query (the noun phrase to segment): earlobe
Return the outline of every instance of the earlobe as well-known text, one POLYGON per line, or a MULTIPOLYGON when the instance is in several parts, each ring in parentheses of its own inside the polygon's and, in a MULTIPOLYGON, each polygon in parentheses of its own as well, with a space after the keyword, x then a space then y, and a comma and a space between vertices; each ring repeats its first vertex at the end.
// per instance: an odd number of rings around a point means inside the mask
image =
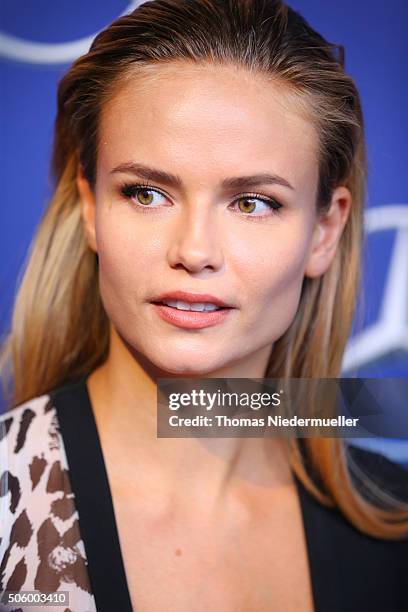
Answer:
POLYGON ((311 248, 305 271, 305 276, 312 278, 322 276, 329 267, 335 256, 350 210, 352 198, 350 191, 345 186, 340 186, 333 191, 330 208, 327 213, 317 218, 311 243, 311 248))
POLYGON ((81 214, 83 221, 83 226, 89 247, 95 252, 97 252, 95 224, 95 197, 87 179, 85 178, 81 164, 78 168, 76 180, 80 200, 81 214))

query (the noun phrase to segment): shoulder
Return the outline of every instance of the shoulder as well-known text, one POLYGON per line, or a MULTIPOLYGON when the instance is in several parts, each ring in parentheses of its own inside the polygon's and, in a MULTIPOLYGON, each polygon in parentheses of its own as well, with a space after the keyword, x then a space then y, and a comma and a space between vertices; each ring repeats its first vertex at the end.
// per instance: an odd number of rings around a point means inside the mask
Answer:
POLYGON ((0 549, 0 590, 23 591, 42 590, 46 584, 56 592, 60 587, 69 592, 70 609, 81 610, 96 610, 87 572, 87 562, 79 527, 79 518, 71 485, 66 454, 57 416, 54 391, 34 398, 0 415, 0 522, 1 526, 0 549))
POLYGON ((59 433, 57 418, 53 403, 49 394, 45 394, 29 400, 3 413, 0 417, 0 515, 4 526, 12 525, 23 509, 32 508, 39 501, 38 492, 41 491, 41 495, 46 495, 49 488, 49 481, 57 470, 65 467, 65 458, 59 433))
POLYGON ((45 394, 29 400, 7 411, 0 415, 0 483, 2 510, 3 518, 7 505, 9 511, 13 514, 20 502, 31 495, 42 477, 54 466, 54 472, 56 468, 66 469, 66 462, 61 440, 55 408, 50 394, 45 394), (7 493, 11 494, 9 499, 7 493))
MULTIPOLYGON (((399 562, 406 567, 408 556, 408 535, 397 538, 382 538, 369 535, 357 528, 344 513, 338 504, 333 507, 323 505, 310 494, 302 490, 303 503, 307 522, 307 527, 318 541, 327 539, 331 541, 334 549, 352 551, 354 556, 364 563, 388 562, 392 558, 394 562, 399 562)), ((365 449, 349 442, 345 444, 348 469, 351 481, 358 492, 371 504, 383 510, 390 510, 408 503, 408 471, 403 465, 393 461, 381 453, 365 449)))
MULTIPOLYGON (((350 476, 356 488, 369 503, 385 511, 395 511, 401 509, 406 517, 406 512, 408 501, 408 470, 401 464, 390 459, 382 453, 349 444, 347 448, 347 456, 350 476)), ((376 538, 359 532, 354 528, 348 529, 350 537, 345 537, 345 530, 340 530, 345 542, 350 542, 349 551, 369 565, 381 564, 382 572, 390 570, 393 576, 404 569, 404 573, 408 568, 408 534, 393 538, 376 538)))
POLYGON ((47 445, 54 437, 52 431, 48 431, 52 425, 56 425, 56 417, 51 394, 45 394, 40 396, 33 398, 17 406, 4 412, 0 416, 0 448, 4 453, 7 447, 10 457, 16 455, 20 456, 27 453, 39 451, 47 445), (51 440, 47 440, 48 436, 43 437, 45 432, 48 432, 51 440))
POLYGON ((26 401, 23 403, 0 414, 0 466, 5 466, 1 461, 7 449, 10 462, 12 457, 17 458, 21 465, 21 456, 30 457, 60 447, 59 425, 56 406, 59 396, 65 396, 75 401, 78 397, 77 389, 83 387, 83 379, 53 388, 49 392, 26 401))
MULTIPOLYGON (((342 609, 366 609, 368 602, 372 603, 371 610, 408 610, 408 594, 406 579, 408 568, 408 537, 387 538, 370 535, 356 526, 338 505, 331 507, 323 505, 310 495, 302 492, 305 528, 312 563, 322 589, 327 589, 326 584, 334 583, 333 589, 344 602, 342 609), (402 601, 407 605, 403 608, 402 601)), ((350 443, 346 445, 350 474, 356 486, 372 502, 378 505, 386 505, 407 493, 408 473, 403 466, 391 460, 381 453, 355 446, 350 443)))
POLYGON ((350 475, 355 485, 363 494, 370 501, 385 507, 395 499, 402 502, 408 503, 408 469, 403 465, 392 460, 381 453, 366 449, 349 443, 347 446, 347 456, 350 475))

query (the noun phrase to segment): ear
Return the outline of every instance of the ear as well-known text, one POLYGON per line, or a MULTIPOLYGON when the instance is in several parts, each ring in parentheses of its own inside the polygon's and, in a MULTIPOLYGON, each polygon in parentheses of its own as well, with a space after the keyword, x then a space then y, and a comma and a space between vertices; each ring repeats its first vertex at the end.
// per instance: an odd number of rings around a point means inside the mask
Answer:
POLYGON ((79 164, 76 178, 77 186, 80 197, 81 214, 83 220, 85 233, 89 247, 95 252, 97 252, 95 224, 95 209, 96 203, 94 194, 87 180, 84 175, 82 166, 79 164))
POLYGON ((313 236, 311 249, 305 270, 305 276, 312 278, 320 276, 325 273, 334 258, 341 236, 349 214, 352 200, 351 192, 345 186, 340 186, 333 190, 330 207, 327 212, 317 217, 313 236))

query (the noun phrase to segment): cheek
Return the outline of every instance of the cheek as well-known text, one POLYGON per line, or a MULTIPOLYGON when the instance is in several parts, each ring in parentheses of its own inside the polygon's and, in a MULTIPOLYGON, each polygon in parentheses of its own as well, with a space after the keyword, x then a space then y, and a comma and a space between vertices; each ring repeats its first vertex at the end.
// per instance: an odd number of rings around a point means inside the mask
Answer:
POLYGON ((144 264, 148 256, 146 252, 146 241, 143 241, 141 233, 135 223, 130 223, 126 216, 122 218, 118 215, 114 220, 112 214, 101 212, 96 218, 96 235, 98 252, 100 288, 104 305, 116 305, 120 304, 121 308, 126 307, 126 303, 130 303, 137 293, 138 287, 142 286, 144 277, 148 273, 144 264))
POLYGON ((269 324, 278 321, 288 326, 295 315, 298 305, 308 255, 309 243, 309 231, 304 224, 273 227, 268 235, 263 235, 253 242, 251 248, 247 247, 237 255, 236 264, 240 269, 241 284, 245 289, 245 307, 255 316, 269 324))

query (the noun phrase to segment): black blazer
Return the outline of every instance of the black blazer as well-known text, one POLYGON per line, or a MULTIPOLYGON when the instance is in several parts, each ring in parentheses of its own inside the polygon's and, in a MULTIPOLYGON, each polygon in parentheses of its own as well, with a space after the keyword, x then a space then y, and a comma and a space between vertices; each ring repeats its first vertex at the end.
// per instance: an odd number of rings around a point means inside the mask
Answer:
MULTIPOLYGON (((295 476, 303 515, 314 599, 315 612, 408 612, 408 538, 397 541, 379 539, 365 535, 352 526, 339 511, 324 507, 310 495, 295 476)), ((87 555, 89 572, 98 612, 128 612, 132 610, 105 465, 87 388, 84 377, 77 383, 56 390, 52 393, 67 457, 71 484, 79 517, 79 524, 87 555)), ((375 475, 380 474, 396 493, 408 491, 408 471, 378 454, 354 447, 350 449, 354 459, 375 475)))

